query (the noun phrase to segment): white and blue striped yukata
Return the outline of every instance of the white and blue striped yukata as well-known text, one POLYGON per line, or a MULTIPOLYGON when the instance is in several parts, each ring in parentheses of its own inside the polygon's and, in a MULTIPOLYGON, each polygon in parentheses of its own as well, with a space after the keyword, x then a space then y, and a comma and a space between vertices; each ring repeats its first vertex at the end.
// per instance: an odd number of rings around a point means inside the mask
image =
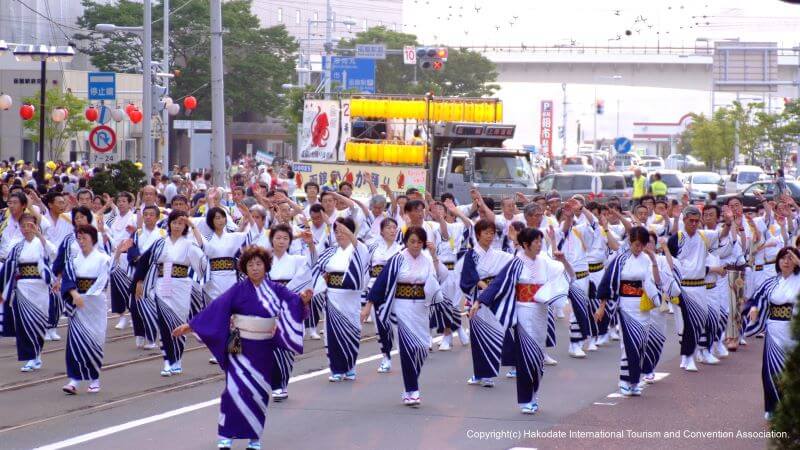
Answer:
POLYGON ((327 287, 326 314, 326 331, 327 351, 331 373, 335 375, 343 375, 354 371, 360 343, 361 331, 360 313, 361 309, 361 295, 367 284, 369 264, 369 251, 365 244, 357 241, 356 245, 349 244, 346 248, 337 246, 329 248, 322 253, 314 267, 312 274, 315 286, 318 278, 323 278, 327 287))

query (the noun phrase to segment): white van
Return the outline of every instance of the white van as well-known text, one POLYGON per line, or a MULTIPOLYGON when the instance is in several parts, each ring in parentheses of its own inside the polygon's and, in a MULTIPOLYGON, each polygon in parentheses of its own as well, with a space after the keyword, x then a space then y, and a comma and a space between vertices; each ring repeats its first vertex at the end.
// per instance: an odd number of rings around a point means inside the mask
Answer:
POLYGON ((765 173, 763 169, 759 167, 750 165, 737 165, 734 168, 726 182, 726 188, 727 192, 740 192, 752 183, 764 178, 765 173))
POLYGON ((634 167, 640 165, 640 159, 638 155, 631 153, 627 153, 623 154, 617 154, 614 158, 614 162, 615 170, 620 171, 630 170, 634 167))

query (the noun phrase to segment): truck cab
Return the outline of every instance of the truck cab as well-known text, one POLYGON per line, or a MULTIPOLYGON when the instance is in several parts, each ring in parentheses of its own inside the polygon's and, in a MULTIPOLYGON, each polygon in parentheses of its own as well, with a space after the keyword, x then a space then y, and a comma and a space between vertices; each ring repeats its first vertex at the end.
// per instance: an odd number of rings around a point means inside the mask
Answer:
POLYGON ((502 148, 503 141, 513 137, 515 125, 463 123, 442 123, 434 125, 432 135, 433 163, 436 167, 429 171, 429 176, 434 177, 428 185, 433 187, 434 196, 438 198, 442 193, 449 192, 453 194, 459 204, 471 203, 470 189, 477 188, 485 198, 493 198, 499 206, 499 201, 503 198, 512 198, 517 191, 530 196, 536 191, 530 153, 522 149, 502 148))

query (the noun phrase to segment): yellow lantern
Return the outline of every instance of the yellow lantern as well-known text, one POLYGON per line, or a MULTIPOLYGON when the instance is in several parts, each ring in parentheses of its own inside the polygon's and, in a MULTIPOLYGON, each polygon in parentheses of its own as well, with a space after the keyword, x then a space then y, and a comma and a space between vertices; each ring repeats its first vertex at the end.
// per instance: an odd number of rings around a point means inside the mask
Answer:
POLYGON ((382 145, 377 143, 370 143, 366 145, 366 152, 365 150, 366 157, 365 161, 372 162, 377 161, 378 151, 378 147, 382 145))
POLYGON ((375 158, 372 162, 384 162, 386 145, 384 144, 378 144, 376 148, 376 153, 375 158))
POLYGON ((412 108, 411 118, 420 120, 424 120, 425 116, 425 101, 418 100, 420 101, 415 101, 411 102, 412 104, 412 108))
POLYGON ((367 146, 373 144, 369 144, 361 143, 360 144, 357 148, 357 161, 363 162, 367 161, 367 146))
POLYGON ((392 144, 387 144, 384 148, 386 158, 386 162, 393 164, 398 164, 398 155, 397 146, 392 144))
POLYGON ((345 160, 349 161, 353 159, 352 152, 353 154, 353 148, 355 144, 355 143, 351 141, 347 141, 345 145, 345 160))

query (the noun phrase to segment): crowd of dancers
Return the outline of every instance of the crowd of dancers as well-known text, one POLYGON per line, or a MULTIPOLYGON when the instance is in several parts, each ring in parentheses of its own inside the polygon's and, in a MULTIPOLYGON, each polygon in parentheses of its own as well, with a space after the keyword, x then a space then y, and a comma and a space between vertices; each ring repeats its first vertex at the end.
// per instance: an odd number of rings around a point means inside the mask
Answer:
POLYGON ((221 406, 218 448, 231 448, 232 439, 249 439, 249 449, 259 449, 269 400, 286 400, 295 355, 302 352, 304 339, 325 339, 331 382, 354 381, 363 323, 374 320, 383 354, 377 372, 392 372, 392 348, 398 348, 403 384, 402 404, 421 406, 420 374, 435 335, 441 335, 438 351, 451 350, 454 336, 470 350, 474 369, 466 384, 491 388, 502 366, 510 367, 505 376, 516 379, 516 403, 523 414, 537 413, 544 366, 558 363, 547 351, 556 345, 557 318, 569 318, 569 356, 581 359, 615 339, 620 345, 619 390, 623 396, 638 396, 652 383, 668 333, 680 336, 681 369, 697 373, 697 362, 715 364, 746 343, 745 337, 765 333, 763 382, 766 413, 769 417, 781 395, 777 380, 793 345, 789 323, 797 312, 796 294, 800 289, 800 252, 795 248, 800 226, 797 204, 789 196, 763 202, 758 211, 744 211, 740 198, 732 198, 723 206, 695 206, 646 196, 623 208, 618 198, 599 205, 578 195, 563 200, 557 192, 503 199, 498 205, 473 190, 470 204, 457 205, 449 193, 436 200, 413 189, 399 196, 384 184, 364 202, 352 197, 353 186, 345 181, 332 190, 307 182, 303 204, 296 203, 285 191, 261 183, 171 193, 169 200, 152 184, 135 193, 121 192, 113 198, 82 189, 73 195, 53 186, 40 198, 33 189, 12 184, 0 230, 2 336, 15 337, 22 373, 40 370, 44 341, 62 339, 55 331, 61 316, 68 317, 65 394, 76 395, 85 381, 89 393, 99 392, 108 310, 120 315, 118 330, 132 325, 137 348, 162 349, 161 377, 181 374, 186 334, 195 333, 227 375, 221 406), (676 329, 667 330, 667 317, 673 314, 676 329))

